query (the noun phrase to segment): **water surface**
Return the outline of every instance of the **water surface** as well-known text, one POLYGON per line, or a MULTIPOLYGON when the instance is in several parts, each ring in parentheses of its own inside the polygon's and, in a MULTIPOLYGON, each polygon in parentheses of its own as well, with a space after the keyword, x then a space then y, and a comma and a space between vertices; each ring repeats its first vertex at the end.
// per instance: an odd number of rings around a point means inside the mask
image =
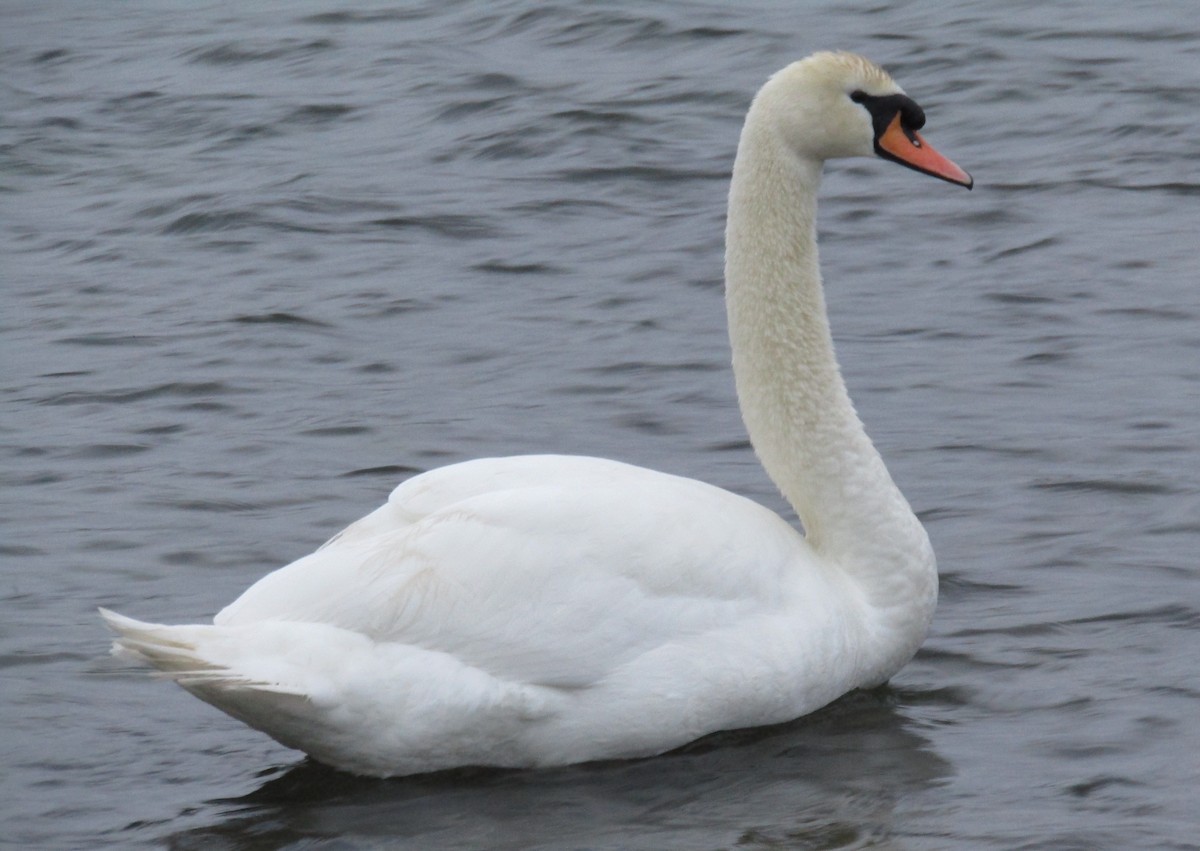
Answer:
POLYGON ((1175 3, 938 3, 378 3, 325 1, 257 4, 7 3, 0 41, 0 189, 4 307, 0 317, 3 489, 0 747, 4 836, 20 847, 909 848, 1197 848, 1200 486, 1195 117, 1200 109, 1200 26, 1175 3), (208 618, 262 573, 307 552, 419 470, 482 455, 559 451, 604 455, 708 480, 787 512, 746 443, 731 386, 721 290, 723 200, 739 126, 752 93, 776 67, 828 46, 859 50, 887 66, 928 112, 927 136, 977 177, 971 194, 877 161, 832 165, 821 201, 822 254, 838 350, 860 414, 934 540, 942 572, 942 601, 926 648, 890 685, 784 727, 719 736, 660 759, 532 772, 477 771, 385 782, 356 780, 315 766, 175 689, 110 662, 95 605, 166 621, 208 618))

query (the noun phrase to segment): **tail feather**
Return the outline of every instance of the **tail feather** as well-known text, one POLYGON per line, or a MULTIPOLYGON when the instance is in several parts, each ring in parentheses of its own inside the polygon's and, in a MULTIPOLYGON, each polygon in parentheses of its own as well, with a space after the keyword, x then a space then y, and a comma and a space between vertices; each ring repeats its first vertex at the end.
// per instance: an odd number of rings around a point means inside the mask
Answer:
POLYGON ((151 665, 162 675, 191 690, 214 688, 219 689, 245 689, 283 695, 306 696, 304 691, 276 682, 269 682, 240 673, 226 665, 206 658, 200 648, 199 631, 215 629, 201 625, 173 626, 143 622, 100 607, 99 612, 109 628, 118 634, 111 651, 115 656, 151 665))
MULTIPOLYGON (((341 742, 346 732, 329 715, 320 696, 329 692, 329 682, 341 672, 345 642, 359 650, 368 640, 334 628, 302 623, 272 622, 234 626, 202 625, 167 625, 143 622, 100 608, 104 621, 117 635, 113 645, 114 655, 147 664, 197 697, 246 724, 264 732, 286 746, 305 750, 321 758, 327 742, 341 742)), ((336 762, 334 752, 325 761, 336 762)))
POLYGON ((358 773, 384 776, 469 764, 499 756, 497 764, 526 765, 533 761, 515 749, 521 727, 549 714, 554 704, 539 692, 494 677, 446 652, 380 641, 367 634, 324 623, 268 619, 249 623, 168 625, 142 622, 101 608, 100 615, 116 635, 112 650, 116 655, 147 664, 201 700, 290 747, 305 751, 319 761, 358 773), (493 737, 501 730, 505 739, 497 745, 493 737))

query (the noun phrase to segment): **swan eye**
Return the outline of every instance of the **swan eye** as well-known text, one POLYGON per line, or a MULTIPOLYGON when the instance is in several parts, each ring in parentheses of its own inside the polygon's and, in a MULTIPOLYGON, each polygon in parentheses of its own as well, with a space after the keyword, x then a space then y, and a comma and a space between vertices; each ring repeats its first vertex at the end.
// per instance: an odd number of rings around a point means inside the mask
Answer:
POLYGON ((850 94, 850 99, 856 103, 864 103, 869 97, 866 93, 860 90, 856 90, 850 94))

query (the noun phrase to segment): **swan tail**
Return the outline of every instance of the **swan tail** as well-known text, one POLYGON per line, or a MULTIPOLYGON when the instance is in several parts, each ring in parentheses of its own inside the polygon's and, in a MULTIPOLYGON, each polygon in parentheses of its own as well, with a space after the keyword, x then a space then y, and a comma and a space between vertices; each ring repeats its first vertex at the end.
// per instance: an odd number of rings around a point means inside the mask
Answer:
POLYGON ((528 758, 497 747, 491 738, 501 726, 506 732, 505 745, 518 739, 517 731, 548 712, 541 691, 498 679, 445 653, 398 644, 382 645, 365 635, 325 624, 278 620, 236 624, 167 625, 143 622, 100 608, 102 619, 117 634, 112 648, 115 656, 147 665, 207 703, 286 746, 305 751, 320 762, 361 774, 387 776, 476 763, 529 765, 528 758), (429 743, 448 743, 443 751, 429 743))
POLYGON ((241 626, 193 625, 164 625, 140 621, 100 608, 105 623, 117 634, 112 650, 114 656, 152 666, 160 676, 172 680, 198 698, 238 720, 269 735, 281 744, 320 755, 304 743, 338 736, 339 732, 321 707, 322 681, 319 674, 303 670, 304 647, 300 647, 300 657, 295 656, 296 634, 285 624, 265 624, 241 626))
POLYGON ((99 612, 108 627, 117 634, 111 651, 114 656, 154 667, 158 673, 228 712, 222 701, 213 700, 213 692, 244 690, 256 692, 305 697, 305 689, 270 678, 252 675, 220 660, 220 627, 205 625, 189 625, 173 626, 143 622, 100 607, 99 612))

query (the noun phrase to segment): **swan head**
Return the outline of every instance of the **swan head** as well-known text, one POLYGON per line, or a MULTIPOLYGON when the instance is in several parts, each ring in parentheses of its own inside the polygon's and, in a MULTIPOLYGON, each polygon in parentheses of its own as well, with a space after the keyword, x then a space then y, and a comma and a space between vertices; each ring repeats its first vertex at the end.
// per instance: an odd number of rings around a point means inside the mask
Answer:
POLYGON ((815 160, 850 157, 881 157, 929 175, 969 188, 974 184, 970 175, 927 143, 918 132, 925 124, 924 112, 881 67, 860 56, 843 52, 820 52, 792 64, 773 75, 757 95, 753 109, 763 115, 797 155, 815 160))

